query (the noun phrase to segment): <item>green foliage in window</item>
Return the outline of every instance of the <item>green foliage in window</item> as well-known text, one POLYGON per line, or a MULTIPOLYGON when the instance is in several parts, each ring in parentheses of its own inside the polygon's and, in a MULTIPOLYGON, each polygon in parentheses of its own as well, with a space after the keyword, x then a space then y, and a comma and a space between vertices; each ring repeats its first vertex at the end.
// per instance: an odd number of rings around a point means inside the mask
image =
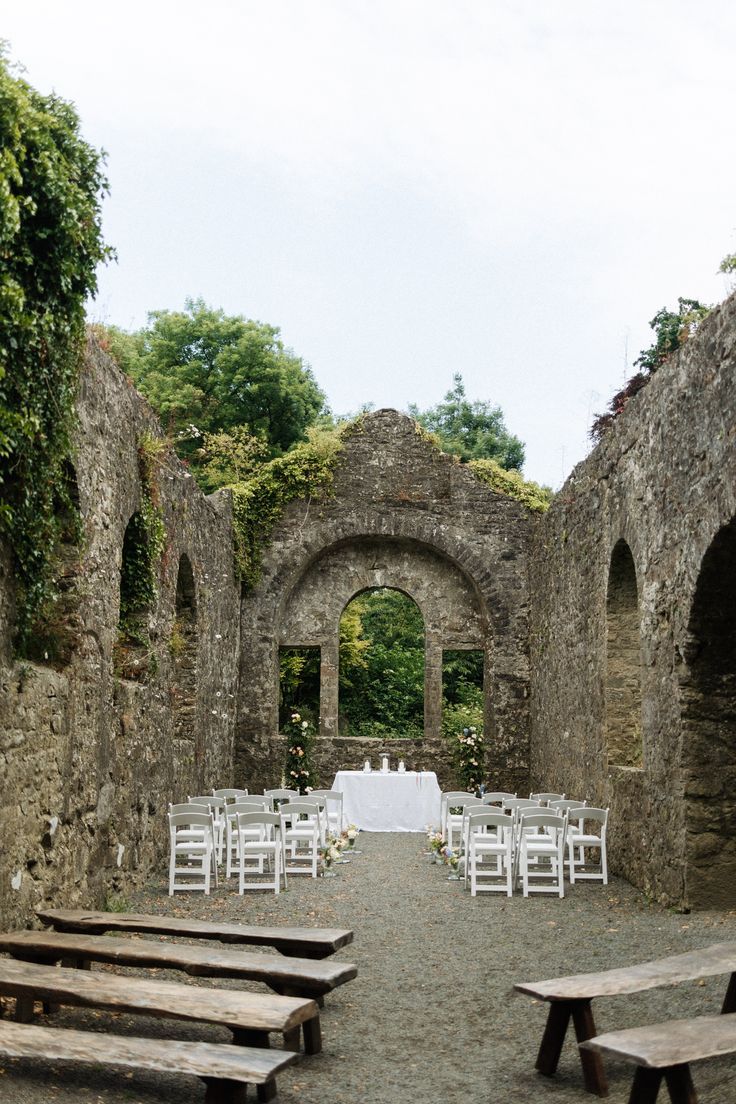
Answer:
POLYGON ((72 454, 71 441, 81 348, 84 335, 84 301, 96 288, 95 267, 111 255, 101 240, 100 203, 108 185, 101 170, 102 155, 80 138, 78 117, 73 106, 55 95, 42 96, 12 72, 4 53, 0 52, 0 533, 11 548, 17 582, 16 651, 26 655, 36 622, 46 617, 55 593, 54 566, 57 547, 76 507, 70 497, 66 473, 72 454))

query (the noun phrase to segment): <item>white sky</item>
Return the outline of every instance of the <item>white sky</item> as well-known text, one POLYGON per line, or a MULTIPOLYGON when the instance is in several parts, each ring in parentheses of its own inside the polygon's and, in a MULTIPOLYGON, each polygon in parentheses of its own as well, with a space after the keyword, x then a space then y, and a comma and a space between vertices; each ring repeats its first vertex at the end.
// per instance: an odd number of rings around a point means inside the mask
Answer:
POLYGON ((508 428, 527 443, 526 475, 556 487, 588 449, 587 430, 652 337, 647 322, 661 306, 675 307, 678 294, 716 303, 728 289, 716 272, 722 256, 736 250, 736 144, 734 140, 736 6, 729 0, 619 0, 269 0, 175 0, 103 4, 98 0, 1 0, 0 30, 33 86, 76 102, 86 139, 107 150, 111 195, 105 205, 105 233, 120 261, 102 272, 92 317, 128 328, 140 326, 150 309, 180 309, 188 296, 281 326, 284 341, 309 362, 336 413, 370 402, 380 406, 434 405, 461 371, 470 396, 501 404, 508 428))

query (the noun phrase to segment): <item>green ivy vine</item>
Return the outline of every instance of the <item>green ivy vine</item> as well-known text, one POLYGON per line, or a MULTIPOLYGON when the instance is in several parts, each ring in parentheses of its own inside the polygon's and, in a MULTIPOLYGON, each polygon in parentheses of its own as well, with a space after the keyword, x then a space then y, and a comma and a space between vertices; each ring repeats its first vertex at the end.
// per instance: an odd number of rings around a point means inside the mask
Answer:
POLYGON ((20 656, 32 654, 32 638, 38 624, 50 618, 56 592, 55 565, 59 546, 72 514, 79 516, 69 484, 75 402, 84 329, 84 300, 96 290, 96 265, 112 256, 101 237, 101 201, 108 185, 101 171, 102 155, 80 138, 78 117, 73 106, 54 95, 42 96, 13 73, 0 44, 0 533, 11 551, 16 585, 15 649, 20 656))
POLYGON ((125 536, 121 572, 119 636, 121 644, 147 646, 149 642, 147 618, 157 598, 159 567, 166 543, 166 533, 160 501, 159 469, 168 444, 165 440, 146 434, 140 440, 138 452, 141 487, 141 499, 139 508, 129 521, 125 536))

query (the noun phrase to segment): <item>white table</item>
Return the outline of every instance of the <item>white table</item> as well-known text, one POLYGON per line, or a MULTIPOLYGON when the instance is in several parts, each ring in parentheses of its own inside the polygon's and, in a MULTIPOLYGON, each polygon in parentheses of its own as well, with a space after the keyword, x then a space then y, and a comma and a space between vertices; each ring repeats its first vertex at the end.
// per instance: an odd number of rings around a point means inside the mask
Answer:
POLYGON ((345 820, 366 831, 383 832, 424 832, 428 826, 439 826, 440 816, 441 792, 434 772, 389 772, 338 771, 331 788, 343 792, 343 807, 345 820))

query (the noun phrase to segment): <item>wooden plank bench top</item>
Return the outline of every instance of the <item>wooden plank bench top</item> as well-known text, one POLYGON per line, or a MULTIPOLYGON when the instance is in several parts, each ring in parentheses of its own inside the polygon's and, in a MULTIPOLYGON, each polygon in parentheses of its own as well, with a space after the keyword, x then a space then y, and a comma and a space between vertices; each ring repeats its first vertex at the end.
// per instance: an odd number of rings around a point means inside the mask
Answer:
POLYGON ((296 1055, 287 1051, 274 1051, 226 1044, 131 1037, 0 1021, 0 1054, 6 1057, 44 1059, 51 1061, 71 1061, 92 1065, 101 1065, 129 1069, 188 1074, 201 1078, 207 1086, 206 1104, 238 1104, 245 1099, 245 1084, 257 1084, 259 1099, 271 1099, 275 1091, 275 1075, 295 1060, 296 1055))
MULTIPOLYGON (((726 973, 731 974, 721 1013, 736 1012, 736 942, 724 942, 701 949, 621 968, 514 985, 514 989, 551 1004, 535 1068, 547 1076, 552 1076, 556 1070, 569 1022, 573 1021, 579 1044, 597 1035, 590 1002, 597 997, 626 995, 654 988, 726 973)), ((607 1095, 607 1084, 599 1050, 581 1047, 580 1054, 586 1089, 600 1096, 607 1095)))
POLYGON ((672 1101, 696 1104, 697 1100, 689 1069, 692 1062, 734 1054, 736 1050, 736 1012, 715 1016, 706 1016, 651 1025, 607 1033, 581 1043, 581 1050, 603 1053, 635 1063, 637 1067, 630 1099, 635 1104, 654 1104, 663 1078, 667 1082, 672 1101))
POLYGON ((281 954, 320 959, 327 957, 353 940, 353 931, 343 929, 292 927, 265 927, 203 921, 166 916, 69 909, 37 910, 37 917, 59 931, 101 934, 110 931, 145 932, 149 933, 208 939, 216 941, 274 947, 281 954))
POLYGON ((356 977, 358 968, 353 964, 336 961, 317 961, 270 954, 147 939, 44 931, 22 931, 10 933, 0 933, 0 950, 25 960, 51 964, 63 960, 78 960, 70 964, 77 966, 82 962, 93 961, 129 967, 177 969, 196 977, 222 977, 263 982, 276 991, 292 996, 317 998, 356 977))
POLYGON ((292 1033, 305 1023, 318 1017, 318 1007, 314 1001, 277 995, 205 988, 165 981, 44 965, 0 958, 0 994, 20 1000, 24 1018, 32 1016, 32 1001, 41 1001, 48 1004, 64 1004, 216 1024, 231 1028, 237 1042, 248 1044, 256 1037, 266 1046, 268 1032, 292 1033))

